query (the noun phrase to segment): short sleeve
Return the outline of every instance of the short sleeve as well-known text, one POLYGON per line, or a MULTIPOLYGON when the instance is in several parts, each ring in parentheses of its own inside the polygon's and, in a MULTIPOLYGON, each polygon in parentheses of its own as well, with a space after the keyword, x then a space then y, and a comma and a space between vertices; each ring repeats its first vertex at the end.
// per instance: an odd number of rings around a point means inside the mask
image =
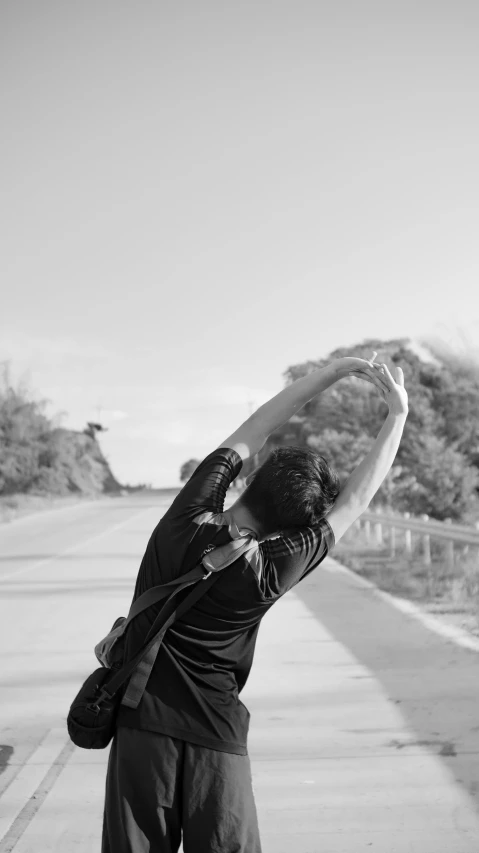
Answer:
POLYGON ((260 543, 262 570, 262 590, 265 597, 271 598, 279 597, 292 588, 320 564, 335 545, 334 533, 326 519, 322 519, 313 527, 306 527, 293 531, 288 535, 265 541, 260 543))
POLYGON ((202 511, 210 511, 217 513, 222 511, 228 487, 238 475, 242 467, 242 460, 238 453, 232 448, 220 448, 208 455, 200 464, 172 503, 167 513, 168 519, 181 519, 185 521, 191 520, 202 511))

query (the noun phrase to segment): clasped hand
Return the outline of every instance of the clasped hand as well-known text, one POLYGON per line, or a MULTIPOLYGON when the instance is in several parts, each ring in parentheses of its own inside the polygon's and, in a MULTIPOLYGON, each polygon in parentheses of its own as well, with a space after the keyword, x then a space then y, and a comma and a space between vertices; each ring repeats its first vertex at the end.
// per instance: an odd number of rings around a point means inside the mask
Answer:
POLYGON ((353 376, 367 381, 376 387, 387 404, 392 414, 408 414, 408 396, 404 384, 404 376, 401 367, 395 365, 396 379, 394 379, 385 363, 379 364, 373 360, 378 353, 374 352, 370 361, 364 359, 352 357, 345 357, 336 360, 333 364, 338 379, 353 376))

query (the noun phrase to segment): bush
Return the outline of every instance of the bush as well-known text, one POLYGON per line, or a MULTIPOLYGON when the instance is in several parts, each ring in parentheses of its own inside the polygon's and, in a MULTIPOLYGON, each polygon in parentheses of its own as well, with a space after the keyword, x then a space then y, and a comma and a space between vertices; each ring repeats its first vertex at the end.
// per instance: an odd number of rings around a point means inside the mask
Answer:
POLYGON ((25 494, 48 494, 65 496, 73 492, 89 494, 118 491, 122 488, 114 477, 96 439, 83 433, 55 427, 44 413, 45 401, 35 401, 25 387, 13 387, 6 366, 0 386, 0 495, 25 494))

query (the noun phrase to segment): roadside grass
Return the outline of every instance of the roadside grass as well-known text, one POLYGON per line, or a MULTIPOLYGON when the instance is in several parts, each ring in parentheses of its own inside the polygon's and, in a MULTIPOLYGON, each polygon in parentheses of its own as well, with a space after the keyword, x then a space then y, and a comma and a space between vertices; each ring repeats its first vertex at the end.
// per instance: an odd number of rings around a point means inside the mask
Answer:
POLYGON ((386 528, 383 533, 383 544, 376 543, 372 534, 368 543, 364 530, 353 526, 335 547, 332 556, 352 570, 371 581, 379 588, 389 593, 412 601, 425 607, 429 612, 448 617, 448 621, 462 626, 479 635, 479 547, 455 548, 454 565, 449 566, 444 553, 445 541, 431 539, 431 565, 425 565, 422 555, 421 536, 413 536, 413 545, 411 555, 406 552, 402 538, 397 535, 395 557, 391 557, 389 535, 386 528))

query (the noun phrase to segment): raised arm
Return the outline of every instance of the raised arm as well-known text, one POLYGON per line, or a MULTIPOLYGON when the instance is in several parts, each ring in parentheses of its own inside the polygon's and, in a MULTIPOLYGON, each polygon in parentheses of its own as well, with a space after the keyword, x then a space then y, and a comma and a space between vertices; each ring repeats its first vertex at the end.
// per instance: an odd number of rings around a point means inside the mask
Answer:
POLYGON ((346 531, 366 509, 385 478, 393 463, 399 446, 408 412, 408 399, 404 384, 403 373, 401 367, 396 367, 396 383, 386 365, 382 365, 389 388, 383 395, 389 407, 389 413, 378 435, 373 447, 349 477, 336 500, 333 508, 326 518, 333 531, 336 543, 346 531))
POLYGON ((342 378, 352 375, 362 378, 377 386, 382 385, 386 393, 387 387, 380 366, 359 358, 346 357, 335 360, 325 367, 316 370, 288 386, 263 405, 229 437, 219 446, 230 447, 236 450, 244 461, 259 452, 269 435, 285 423, 308 402, 342 378))

